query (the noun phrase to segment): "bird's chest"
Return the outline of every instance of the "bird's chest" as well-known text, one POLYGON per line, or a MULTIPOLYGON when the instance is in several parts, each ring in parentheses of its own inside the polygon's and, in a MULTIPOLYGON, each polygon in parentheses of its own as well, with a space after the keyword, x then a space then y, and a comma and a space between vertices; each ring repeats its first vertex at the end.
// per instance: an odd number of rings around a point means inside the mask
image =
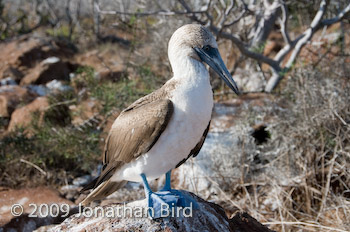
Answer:
POLYGON ((183 155, 187 157, 188 153, 199 141, 210 120, 213 106, 213 96, 211 87, 209 82, 197 83, 197 85, 189 86, 180 86, 174 95, 170 98, 174 105, 174 113, 171 121, 171 125, 169 133, 169 136, 175 136, 174 140, 177 140, 179 144, 182 144, 183 151, 178 151, 183 153, 183 155))
POLYGON ((180 122, 186 122, 196 126, 204 123, 204 127, 206 128, 206 124, 210 121, 213 105, 213 96, 211 87, 209 83, 203 82, 205 83, 198 83, 197 85, 183 86, 179 86, 177 92, 176 90, 171 98, 170 98, 174 105, 174 114, 172 120, 180 122))

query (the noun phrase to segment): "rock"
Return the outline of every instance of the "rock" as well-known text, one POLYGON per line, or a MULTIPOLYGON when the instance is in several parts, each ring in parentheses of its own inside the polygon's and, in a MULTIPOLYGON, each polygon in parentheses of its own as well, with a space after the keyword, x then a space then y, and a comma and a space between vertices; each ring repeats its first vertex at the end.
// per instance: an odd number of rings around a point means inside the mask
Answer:
POLYGON ((107 49, 104 49, 101 51, 97 49, 94 49, 85 53, 75 55, 75 62, 83 66, 89 66, 94 68, 95 72, 100 74, 102 79, 106 78, 107 79, 118 79, 124 72, 126 67, 125 66, 126 62, 122 57, 127 57, 126 50, 120 49, 116 46, 113 46, 107 49))
POLYGON ((270 137, 269 131, 267 130, 267 126, 265 124, 261 123, 253 126, 252 129, 251 134, 255 139, 256 144, 260 145, 267 142, 270 137))
POLYGON ((82 187, 75 185, 65 185, 60 188, 60 193, 64 198, 69 200, 73 202, 78 198, 80 194, 80 189, 81 191, 82 187))
POLYGON ((245 66, 244 68, 237 68, 237 69, 234 76, 238 86, 240 86, 241 91, 252 92, 260 92, 263 90, 264 84, 264 75, 259 71, 255 70, 254 65, 248 62, 245 66))
POLYGON ((4 69, 3 77, 5 78, 9 78, 13 79, 15 83, 19 82, 22 77, 23 77, 23 73, 18 69, 11 66, 9 67, 5 70, 4 69))
POLYGON ((61 92, 65 92, 73 89, 71 86, 63 84, 62 81, 54 80, 53 80, 45 84, 35 85, 28 85, 27 87, 30 91, 35 93, 40 96, 45 96, 51 94, 56 94, 61 92))
MULTIPOLYGON (((8 77, 13 75, 12 70, 17 69, 17 64, 16 64, 20 56, 40 43, 39 39, 28 36, 22 36, 17 40, 13 40, 9 42, 5 42, 0 44, 1 55, 0 58, 0 79, 8 77)), ((16 72, 22 72, 18 70, 17 70, 16 72)))
POLYGON ((48 98, 44 97, 39 97, 29 104, 17 109, 12 113, 10 122, 8 127, 8 131, 13 131, 18 127, 26 127, 31 124, 32 118, 32 114, 37 111, 41 113, 44 113, 47 109, 49 107, 49 103, 48 98))
POLYGON ((57 41, 49 37, 42 37, 38 36, 33 33, 28 33, 30 34, 23 35, 6 42, 0 44, 1 55, 0 60, 0 79, 10 77, 12 77, 18 84, 23 76, 27 75, 32 72, 32 69, 42 61, 45 60, 45 63, 52 63, 56 60, 65 60, 72 59, 77 50, 72 44, 61 41, 57 41))
POLYGON ((47 83, 46 82, 46 86, 52 93, 59 92, 63 92, 71 90, 73 90, 73 88, 72 87, 68 85, 64 85, 61 81, 55 79, 51 81, 47 83))
MULTIPOLYGON (((45 204, 46 205, 56 204, 59 207, 64 204, 66 208, 62 210, 71 209, 74 205, 73 203, 67 200, 60 197, 57 192, 49 188, 45 187, 36 187, 38 188, 20 189, 17 190, 13 189, 7 189, 0 191, 0 227, 8 231, 32 231, 40 226, 50 224, 58 220, 64 221, 61 217, 53 218, 47 217, 43 217, 47 213, 45 204), (14 217, 11 212, 11 207, 15 204, 20 204, 23 208, 23 213, 19 217, 14 217), (38 206, 35 210, 34 205, 38 206), (30 218, 29 214, 33 214, 30 218), (40 205, 43 205, 40 209, 40 205), (31 230, 26 230, 25 228, 29 229, 31 230)), ((16 212, 20 212, 20 208, 17 208, 16 212)))
POLYGON ((47 58, 41 62, 44 64, 52 64, 60 62, 60 58, 54 56, 52 57, 47 58))
POLYGON ((78 177, 73 180, 73 185, 79 186, 83 186, 89 183, 92 179, 93 178, 89 175, 83 175, 85 176, 78 177))
POLYGON ((230 219, 230 225, 236 230, 233 230, 239 232, 237 231, 244 232, 244 231, 251 232, 271 232, 273 231, 269 229, 265 226, 264 226, 255 219, 248 214, 244 212, 245 213, 237 213, 234 217, 230 219))
POLYGON ((34 67, 40 62, 49 58, 46 63, 49 63, 53 61, 52 57, 59 58, 60 60, 65 59, 71 59, 76 52, 77 51, 76 47, 72 44, 68 42, 60 40, 56 40, 52 38, 48 37, 38 37, 28 34, 27 39, 25 40, 29 41, 34 40, 34 43, 29 46, 21 41, 14 41, 20 46, 25 47, 25 51, 22 51, 17 59, 16 64, 21 67, 25 67, 29 69, 34 67))
POLYGON ((183 191, 183 193, 192 195, 198 203, 198 209, 191 208, 169 211, 173 214, 168 217, 163 217, 153 220, 147 216, 147 200, 142 200, 128 203, 123 205, 119 204, 110 204, 105 206, 92 208, 88 207, 84 208, 77 214, 73 215, 60 224, 54 227, 47 228, 47 231, 107 231, 185 231, 223 231, 242 232, 254 231, 269 232, 270 230, 259 223, 247 214, 238 214, 233 219, 228 219, 223 208, 216 204, 208 202, 189 192, 183 191))
POLYGON ((11 85, 17 85, 17 83, 10 77, 6 77, 8 78, 1 79, 0 82, 0 86, 11 85))
POLYGON ((31 101, 36 96, 25 88, 20 87, 15 85, 11 85, 11 86, 6 85, 4 86, 0 86, 0 117, 9 117, 19 103, 24 103, 31 101))
POLYGON ((46 86, 42 85, 28 85, 27 88, 31 91, 35 93, 40 96, 44 96, 48 95, 50 91, 46 86))
POLYGON ((48 58, 37 65, 32 69, 28 72, 28 74, 24 76, 20 82, 20 85, 39 84, 45 84, 53 80, 64 80, 69 81, 70 79, 70 73, 74 72, 78 66, 70 63, 71 62, 64 62, 58 59, 59 60, 52 58, 48 58), (48 59, 53 59, 48 61, 47 62, 48 59), (55 62, 52 61, 57 61, 55 62))

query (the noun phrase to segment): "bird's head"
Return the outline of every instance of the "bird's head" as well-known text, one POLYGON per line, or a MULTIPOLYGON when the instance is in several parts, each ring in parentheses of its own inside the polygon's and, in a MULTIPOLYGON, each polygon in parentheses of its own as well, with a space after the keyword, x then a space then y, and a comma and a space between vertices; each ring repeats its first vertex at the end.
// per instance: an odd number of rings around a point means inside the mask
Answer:
POLYGON ((205 27, 201 25, 197 24, 189 24, 181 27, 175 31, 171 38, 169 42, 168 51, 170 62, 180 56, 184 54, 200 62, 208 64, 224 81, 238 96, 239 94, 239 90, 229 71, 227 69, 223 61, 219 52, 217 44, 215 38, 209 30, 205 27))

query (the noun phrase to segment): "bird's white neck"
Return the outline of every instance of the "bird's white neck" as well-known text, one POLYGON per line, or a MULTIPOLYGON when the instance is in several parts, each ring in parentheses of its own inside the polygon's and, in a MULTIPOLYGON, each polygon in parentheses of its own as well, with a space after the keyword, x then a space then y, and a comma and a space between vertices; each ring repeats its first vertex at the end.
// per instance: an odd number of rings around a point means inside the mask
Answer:
POLYGON ((171 62, 171 66, 174 74, 173 78, 182 82, 191 82, 206 83, 210 85, 209 77, 209 73, 207 69, 203 63, 199 61, 188 56, 180 56, 176 57, 172 57, 171 62))
POLYGON ((179 109, 183 112, 194 112, 194 117, 198 117, 201 113, 204 117, 204 124, 210 120, 211 111, 213 106, 213 98, 212 89, 210 84, 209 73, 204 64, 188 56, 186 57, 180 57, 177 59, 172 59, 171 62, 174 74, 173 78, 178 84, 175 91, 173 93, 171 99, 175 106, 175 108, 179 109))

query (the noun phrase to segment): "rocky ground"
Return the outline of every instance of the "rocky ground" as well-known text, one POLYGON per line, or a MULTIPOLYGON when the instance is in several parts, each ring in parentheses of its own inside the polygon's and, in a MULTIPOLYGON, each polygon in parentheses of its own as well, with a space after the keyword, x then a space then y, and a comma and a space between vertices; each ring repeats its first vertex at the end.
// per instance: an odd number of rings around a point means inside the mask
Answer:
POLYGON ((83 227, 83 230, 106 231, 182 231, 199 231, 217 231, 248 232, 252 231, 271 232, 268 228, 262 225, 253 218, 246 214, 238 214, 229 220, 223 208, 216 204, 207 202, 195 195, 185 191, 182 191, 183 194, 188 194, 196 199, 197 204, 196 209, 186 208, 181 208, 181 210, 172 210, 164 214, 173 214, 174 216, 168 218, 164 216, 156 219, 152 219, 139 216, 147 214, 146 212, 136 213, 139 206, 147 208, 147 200, 131 202, 125 205, 110 204, 103 207, 104 212, 91 218, 89 213, 83 211, 70 217, 61 224, 57 226, 42 227, 39 231, 80 231, 83 227), (111 209, 120 215, 107 218, 108 211, 112 212, 111 209), (135 210, 130 212, 125 211, 129 208, 135 210))
MULTIPOLYGON (((28 203, 69 205, 73 214, 84 195, 79 192, 84 185, 99 174, 99 154, 107 132, 121 109, 133 101, 160 86, 171 73, 165 57, 149 58, 147 54, 159 54, 167 50, 154 51, 151 47, 140 44, 133 48, 123 42, 100 44, 83 50, 66 41, 33 32, 0 44, 0 134, 4 160, 1 172, 0 211, 0 226, 9 229, 30 231, 44 225, 61 222, 65 218, 44 218, 34 219, 27 217, 31 209, 28 203), (26 205, 24 217, 11 218, 11 205, 16 202, 26 205), (62 151, 63 157, 53 157, 54 161, 31 154, 31 150, 40 151, 44 155, 62 151), (69 156, 82 150, 92 155, 82 161, 69 156), (40 147, 34 141, 39 141, 53 140, 47 147, 40 147), (68 165, 57 168, 56 158, 58 163, 71 162, 73 167, 68 165), (90 166, 75 169, 87 160, 90 166), (70 140, 82 145, 68 146, 70 140), (72 135, 89 136, 80 140, 72 135), (21 147, 22 150, 11 150, 13 146, 21 147), (66 150, 72 149, 71 153, 63 151, 63 144, 66 150), (31 155, 17 157, 17 153, 31 155), (59 137, 60 141, 56 143, 55 137, 59 137), (12 151, 16 154, 10 157, 12 151)), ((296 72, 292 88, 300 88, 296 94, 287 89, 276 94, 250 93, 237 98, 224 94, 218 87, 215 93, 217 101, 214 108, 210 132, 200 154, 174 171, 173 187, 190 191, 207 200, 222 205, 229 219, 239 211, 247 211, 256 218, 267 225, 283 221, 283 217, 302 218, 300 214, 293 212, 302 208, 302 214, 315 215, 321 219, 308 227, 318 226, 331 227, 336 223, 344 231, 349 229, 349 200, 347 184, 329 185, 334 188, 334 195, 342 195, 337 204, 324 201, 318 212, 311 206, 315 200, 304 200, 309 197, 322 198, 324 194, 315 186, 309 186, 306 171, 310 162, 289 155, 296 150, 295 144, 279 135, 294 132, 287 125, 301 126, 299 118, 294 121, 287 118, 295 113, 294 103, 302 104, 298 94, 305 90, 301 86, 317 79, 316 73, 305 80, 305 73, 296 72), (303 208, 302 202, 308 202, 308 208, 303 208), (291 150, 283 149, 290 144, 291 150), (286 209, 289 203, 292 210, 286 209), (280 130, 287 127, 287 131, 280 130)), ((325 67, 327 59, 335 63, 350 64, 349 57, 335 58, 340 48, 331 46, 339 32, 335 26, 322 41, 313 41, 302 53, 304 67, 316 63, 310 73, 317 68, 324 72, 332 73, 332 67, 325 67), (321 49, 325 55, 314 54, 321 49)), ((119 202, 143 199, 143 187, 138 183, 128 183, 124 188, 102 201, 101 206, 119 202)), ((247 91, 261 91, 261 83, 247 76, 255 76, 242 69, 238 69, 235 77, 239 85, 247 91)), ((345 65, 334 83, 328 80, 319 81, 326 90, 331 91, 347 84, 338 84, 349 77, 349 66, 345 65)), ((326 164, 322 168, 338 170, 339 183, 349 181, 347 166, 339 160, 339 167, 326 164)), ((264 54, 272 53, 280 38, 271 37, 264 54)), ((150 183, 156 189, 162 185, 163 178, 150 183)), ((322 185, 327 182, 327 175, 323 169, 323 177, 316 175, 315 179, 323 179, 322 185)), ((118 36, 127 41, 133 36, 126 32, 118 36)), ((229 66, 233 66, 235 57, 231 55, 229 66)), ((314 120, 318 114, 307 112, 314 120)), ((214 87, 221 86, 213 79, 214 87)), ((303 134, 294 134, 296 139, 303 134)), ((223 49, 226 44, 219 44, 223 49)), ((346 148, 343 155, 348 155, 346 148)), ((326 161, 333 160, 326 156, 326 161)))

